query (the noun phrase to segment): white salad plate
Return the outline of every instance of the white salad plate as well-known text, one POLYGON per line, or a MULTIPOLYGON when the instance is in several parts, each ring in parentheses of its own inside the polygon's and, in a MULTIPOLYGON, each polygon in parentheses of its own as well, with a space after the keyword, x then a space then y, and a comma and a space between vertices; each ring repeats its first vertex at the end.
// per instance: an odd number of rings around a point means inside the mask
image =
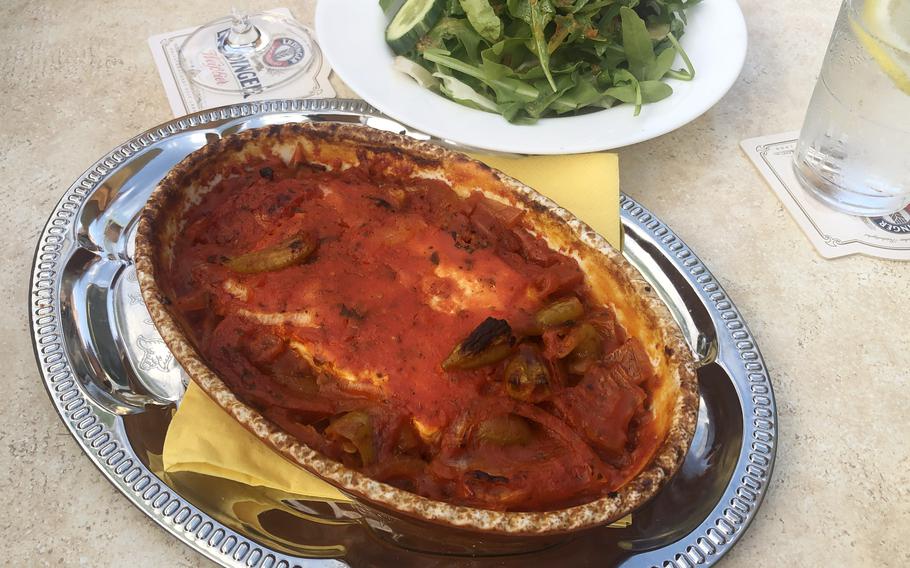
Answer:
MULTIPOLYGON (((394 54, 385 42, 384 35, 387 20, 377 0, 322 0, 316 6, 316 31, 321 48, 334 71, 361 97, 388 116, 433 136, 459 144, 487 150, 526 154, 564 154, 608 150, 648 140, 677 129, 697 118, 719 101, 735 82, 743 66, 747 48, 747 33, 743 15, 736 0, 704 0, 687 11, 688 24, 680 41, 695 67, 695 78, 691 81, 668 79, 674 93, 660 102, 643 105, 639 116, 634 116, 632 105, 623 105, 582 115, 542 119, 532 125, 511 124, 499 115, 465 107, 418 85, 413 79, 393 68, 394 54)), ((678 56, 674 68, 683 67, 678 56)))

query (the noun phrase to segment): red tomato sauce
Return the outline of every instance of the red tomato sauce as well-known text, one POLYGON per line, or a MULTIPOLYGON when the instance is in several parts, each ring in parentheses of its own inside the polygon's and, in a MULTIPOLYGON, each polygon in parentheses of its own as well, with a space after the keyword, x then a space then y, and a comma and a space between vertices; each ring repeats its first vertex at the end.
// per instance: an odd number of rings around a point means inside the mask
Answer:
POLYGON ((339 172, 288 166, 274 159, 237 168, 190 210, 174 251, 180 260, 169 278, 176 295, 175 302, 202 356, 240 398, 309 446, 374 478, 433 499, 497 510, 548 510, 590 501, 618 488, 644 465, 658 442, 648 419, 649 394, 656 378, 641 345, 626 336, 608 308, 594 304, 576 260, 552 250, 526 227, 522 212, 476 194, 462 200, 443 182, 428 179, 395 181, 358 167, 339 172), (443 369, 442 362, 487 318, 505 321, 511 329, 508 357, 471 369, 443 369), (314 244, 316 250, 299 264, 253 273, 233 270, 230 259, 283 246, 293 234, 314 244), (573 297, 581 301, 584 315, 544 330, 536 320, 537 313, 552 302, 573 297), (520 354, 538 370, 533 396, 511 392, 504 378, 520 354), (595 332, 586 357, 575 344, 582 323, 595 332))

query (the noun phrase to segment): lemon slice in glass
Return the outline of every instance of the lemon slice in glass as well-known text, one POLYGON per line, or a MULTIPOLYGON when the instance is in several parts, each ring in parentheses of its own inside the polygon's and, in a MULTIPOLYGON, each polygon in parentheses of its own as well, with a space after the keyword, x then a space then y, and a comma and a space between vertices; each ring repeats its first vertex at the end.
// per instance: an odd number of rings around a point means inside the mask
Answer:
POLYGON ((866 0, 861 15, 850 13, 851 27, 867 52, 903 93, 910 95, 910 0, 866 0))

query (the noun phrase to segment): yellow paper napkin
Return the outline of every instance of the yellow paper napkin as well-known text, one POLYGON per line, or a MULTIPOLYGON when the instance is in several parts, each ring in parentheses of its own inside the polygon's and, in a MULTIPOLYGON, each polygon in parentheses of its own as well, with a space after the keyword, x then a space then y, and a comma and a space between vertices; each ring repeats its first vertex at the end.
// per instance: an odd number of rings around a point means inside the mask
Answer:
POLYGON ((173 418, 166 435, 162 456, 163 468, 166 473, 187 471, 223 478, 253 486, 262 486, 310 499, 348 501, 347 497, 332 486, 286 460, 252 434, 226 413, 199 388, 192 380, 173 418))
POLYGON ((471 155, 476 158, 533 188, 572 213, 593 228, 617 249, 621 248, 621 228, 619 212, 619 182, 618 155, 609 153, 519 157, 504 155, 471 155))
MULTIPOLYGON (((346 497, 335 488, 287 461, 242 427, 210 399, 195 383, 191 383, 168 429, 162 457, 164 471, 170 473, 188 471, 227 479, 254 486, 263 486, 307 499, 347 501, 346 497)), ((596 230, 618 249, 621 245, 621 229, 619 217, 619 192, 618 159, 615 154, 600 153, 556 156, 513 157, 484 155, 475 157, 532 187, 572 212, 596 230)))

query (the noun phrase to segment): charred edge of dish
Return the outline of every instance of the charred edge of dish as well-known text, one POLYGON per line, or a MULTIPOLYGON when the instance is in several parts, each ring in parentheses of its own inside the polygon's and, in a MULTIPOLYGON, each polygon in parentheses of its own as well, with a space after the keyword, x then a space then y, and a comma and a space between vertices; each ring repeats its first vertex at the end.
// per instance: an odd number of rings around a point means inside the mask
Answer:
POLYGON ((427 151, 419 149, 414 146, 416 142, 408 137, 386 131, 382 131, 356 124, 329 122, 320 123, 295 123, 283 125, 285 134, 304 134, 314 139, 342 143, 348 142, 352 139, 358 143, 357 157, 363 161, 368 157, 367 153, 387 154, 397 158, 404 158, 422 166, 441 166, 441 159, 444 154, 437 151, 427 151))
POLYGON ((523 199, 524 204, 531 210, 536 213, 540 214, 544 214, 551 213, 550 208, 546 205, 536 200, 528 199, 523 199))
POLYGON ((675 455, 674 464, 676 465, 681 464, 684 460, 686 454, 681 447, 676 446, 674 449, 675 455))
POLYGON ((515 343, 515 338, 512 334, 512 330, 509 324, 505 320, 488 317, 474 329, 462 343, 459 350, 463 355, 475 355, 479 354, 494 344, 507 343, 511 345, 515 343))
MULTIPOLYGON (((231 137, 221 140, 226 140, 225 144, 225 148, 233 151, 238 152, 242 150, 246 140, 245 138, 238 136, 236 137, 231 137)), ((254 134, 249 137, 255 139, 256 135, 254 134)))
MULTIPOLYGON (((318 123, 310 122, 305 123, 295 123, 288 125, 282 125, 286 127, 282 133, 284 136, 304 134, 312 140, 338 142, 342 142, 339 138, 339 131, 351 126, 339 123, 329 122, 322 122, 318 123)), ((364 145, 360 143, 358 150, 362 150, 364 145)))
POLYGON ((412 154, 407 157, 418 165, 426 167, 429 166, 438 167, 441 163, 439 159, 435 157, 425 157, 418 154, 412 154))
POLYGON ((440 167, 441 161, 435 157, 426 157, 416 153, 402 151, 402 149, 393 145, 377 144, 375 142, 366 144, 365 151, 381 155, 389 155, 394 158, 400 160, 404 159, 411 162, 411 165, 418 165, 424 167, 440 167))
POLYGON ((438 167, 447 153, 444 149, 435 146, 431 149, 420 148, 417 141, 402 135, 385 131, 377 131, 355 125, 343 124, 332 124, 330 129, 335 137, 353 137, 368 150, 383 154, 388 154, 394 157, 406 159, 417 165, 438 167))

